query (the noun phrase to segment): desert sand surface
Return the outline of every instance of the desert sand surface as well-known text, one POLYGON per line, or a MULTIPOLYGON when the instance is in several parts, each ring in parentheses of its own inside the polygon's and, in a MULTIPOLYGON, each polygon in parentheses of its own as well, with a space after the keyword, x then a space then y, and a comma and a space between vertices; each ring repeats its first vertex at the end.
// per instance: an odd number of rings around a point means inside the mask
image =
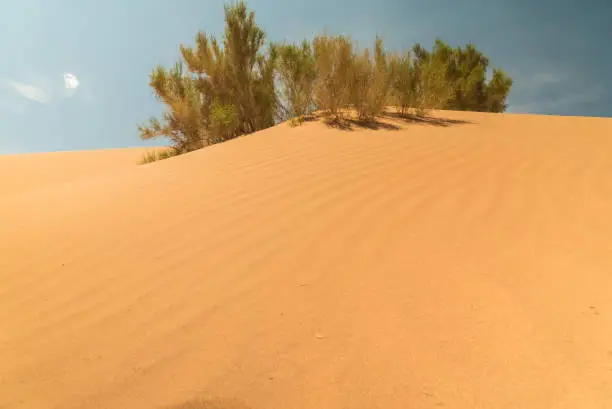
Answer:
MULTIPOLYGON (((125 150, 111 152, 79 177, 49 177, 33 187, 35 176, 59 171, 51 154, 0 162, 4 175, 17 173, 30 187, 0 198, 0 409, 171 408, 245 409, 318 408, 587 409, 612 407, 612 119, 438 112, 439 124, 407 123, 392 118, 380 129, 337 130, 315 121, 293 128, 285 124, 200 151, 139 167, 125 150)), ((81 152, 69 160, 85 163, 97 153, 81 152)))
POLYGON ((165 148, 127 148, 125 149, 106 149, 83 151, 60 151, 49 153, 15 154, 0 155, 0 172, 3 176, 0 180, 0 197, 10 195, 45 186, 59 184, 85 177, 90 177, 99 174, 134 166, 147 151, 159 150, 165 148))

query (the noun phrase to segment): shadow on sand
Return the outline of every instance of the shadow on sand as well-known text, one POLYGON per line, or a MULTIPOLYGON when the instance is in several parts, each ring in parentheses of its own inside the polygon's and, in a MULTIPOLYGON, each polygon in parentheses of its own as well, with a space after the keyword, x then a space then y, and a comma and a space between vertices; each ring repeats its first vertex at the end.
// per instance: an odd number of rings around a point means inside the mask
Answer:
POLYGON ((352 131, 358 129, 397 131, 403 128, 401 124, 416 125, 421 125, 445 127, 473 123, 470 121, 430 116, 419 116, 412 114, 401 115, 400 113, 392 112, 386 112, 375 119, 367 121, 350 118, 336 118, 316 116, 312 116, 304 119, 305 122, 320 119, 328 126, 337 129, 345 131, 352 131))
POLYGON ((436 126, 447 127, 455 125, 469 124, 473 123, 471 121, 454 119, 439 117, 434 117, 426 115, 424 116, 419 116, 412 114, 408 114, 402 115, 396 112, 387 112, 382 115, 383 118, 389 118, 396 119, 409 124, 418 124, 436 126))
POLYGON ((382 130, 396 131, 401 129, 401 127, 397 125, 386 122, 381 121, 377 119, 375 120, 368 121, 353 119, 339 119, 327 118, 322 121, 328 126, 337 129, 345 131, 352 131, 356 129, 382 130))
POLYGON ((168 406, 163 409, 251 409, 246 405, 238 400, 224 399, 194 399, 182 403, 177 405, 168 406))

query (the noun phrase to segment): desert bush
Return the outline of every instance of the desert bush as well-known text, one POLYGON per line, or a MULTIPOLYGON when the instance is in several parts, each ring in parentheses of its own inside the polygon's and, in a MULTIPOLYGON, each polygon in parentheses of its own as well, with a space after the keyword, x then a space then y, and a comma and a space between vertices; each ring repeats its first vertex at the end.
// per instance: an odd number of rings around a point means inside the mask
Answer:
POLYGON ((448 66, 446 60, 437 53, 435 48, 433 54, 420 45, 416 44, 411 51, 405 51, 401 54, 394 54, 389 59, 390 93, 402 115, 415 114, 419 116, 425 115, 429 109, 443 108, 452 96, 453 84, 448 80, 447 75, 448 66))
POLYGON ((285 44, 278 47, 278 63, 277 67, 280 80, 280 91, 284 100, 288 102, 285 110, 290 118, 296 118, 299 122, 304 115, 310 114, 313 109, 313 95, 315 75, 315 69, 314 58, 311 44, 307 41, 303 41, 300 46, 292 44, 285 44))
POLYGON ((373 59, 370 53, 370 50, 366 48, 362 53, 355 56, 353 65, 352 104, 358 115, 359 119, 364 120, 371 120, 382 112, 386 104, 391 78, 386 54, 383 48, 383 44, 381 39, 377 37, 373 59))
POLYGON ((355 56, 352 73, 353 75, 351 87, 351 102, 356 111, 359 118, 364 119, 369 116, 370 110, 368 104, 368 97, 369 91, 372 85, 373 71, 369 49, 365 49, 361 54, 355 56))
POLYGON ((486 105, 484 110, 490 112, 504 112, 507 108, 506 100, 513 82, 513 81, 505 72, 500 69, 494 69, 492 78, 486 86, 486 105))
POLYGON ((205 118, 202 114, 204 108, 196 82, 191 76, 184 74, 182 62, 178 62, 170 71, 162 67, 156 67, 151 75, 150 84, 159 100, 163 102, 168 109, 163 113, 161 121, 156 118, 151 118, 147 126, 140 124, 139 129, 142 140, 164 136, 170 139, 172 146, 181 153, 200 148, 205 145, 205 118))
POLYGON ((414 108, 417 115, 421 116, 426 114, 428 109, 439 109, 444 108, 452 97, 454 88, 452 83, 448 80, 447 73, 448 67, 446 62, 434 53, 421 58, 416 69, 416 87, 414 108))
POLYGON ((277 118, 278 103, 274 82, 276 51, 271 45, 267 53, 262 52, 266 33, 254 22, 254 12, 248 12, 245 2, 239 2, 233 6, 225 6, 225 31, 222 44, 217 39, 202 32, 197 34, 195 48, 180 46, 182 58, 170 72, 162 67, 156 67, 151 75, 150 84, 157 98, 166 105, 166 110, 162 115, 161 121, 155 118, 150 119, 148 124, 139 126, 140 135, 143 140, 162 136, 168 137, 177 151, 183 153, 272 126, 277 118), (185 64, 188 72, 183 72, 185 64))
POLYGON ((411 107, 418 115, 424 115, 428 109, 447 109, 498 112, 503 112, 507 108, 506 99, 513 82, 502 70, 494 69, 492 79, 486 83, 486 72, 489 62, 487 58, 470 43, 465 47, 452 48, 438 38, 431 52, 417 43, 410 52, 394 55, 390 58, 391 84, 393 100, 399 108, 402 114, 407 114, 411 107))
POLYGON ((446 77, 452 88, 452 95, 445 104, 444 108, 457 110, 503 112, 506 108, 505 101, 513 81, 501 70, 494 68, 492 78, 487 84, 486 73, 489 66, 489 59, 472 44, 468 44, 464 47, 452 48, 438 38, 435 43, 432 55, 447 65, 446 77))
POLYGON ((374 61, 371 85, 368 94, 368 117, 372 117, 381 114, 384 109, 389 91, 392 78, 389 69, 388 57, 383 46, 383 42, 381 38, 377 38, 375 43, 374 54, 374 61))
POLYGON ((401 54, 395 54, 390 57, 389 66, 391 81, 390 85, 391 89, 390 93, 391 97, 390 102, 399 108, 401 115, 407 115, 410 108, 414 106, 416 101, 415 96, 415 75, 411 53, 408 51, 401 54))
POLYGON ((346 109, 350 102, 352 77, 352 70, 354 63, 354 57, 353 44, 349 38, 341 35, 334 37, 319 35, 314 38, 313 43, 315 66, 315 73, 314 98, 317 108, 338 119, 342 116, 342 111, 346 109))
POLYGON ((142 157, 138 163, 141 164, 146 164, 157 161, 167 159, 174 156, 178 154, 174 149, 170 148, 164 148, 162 149, 156 149, 149 151, 148 149, 142 156, 142 157))

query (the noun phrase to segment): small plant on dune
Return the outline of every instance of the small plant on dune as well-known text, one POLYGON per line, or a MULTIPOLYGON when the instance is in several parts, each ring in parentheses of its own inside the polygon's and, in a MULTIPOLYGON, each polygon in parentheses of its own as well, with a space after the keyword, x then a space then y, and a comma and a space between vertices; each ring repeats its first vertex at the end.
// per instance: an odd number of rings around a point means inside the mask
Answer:
POLYGON ((162 148, 164 149, 150 150, 152 151, 147 150, 142 157, 138 163, 141 164, 146 164, 157 161, 167 159, 174 156, 178 154, 174 149, 170 148, 162 148))
POLYGON ((146 151, 142 156, 141 161, 140 159, 139 164, 145 164, 153 162, 157 160, 157 155, 155 151, 146 151))
POLYGON ((158 160, 162 160, 170 158, 177 155, 178 154, 175 150, 171 148, 166 148, 168 149, 164 149, 157 151, 157 158, 158 160))

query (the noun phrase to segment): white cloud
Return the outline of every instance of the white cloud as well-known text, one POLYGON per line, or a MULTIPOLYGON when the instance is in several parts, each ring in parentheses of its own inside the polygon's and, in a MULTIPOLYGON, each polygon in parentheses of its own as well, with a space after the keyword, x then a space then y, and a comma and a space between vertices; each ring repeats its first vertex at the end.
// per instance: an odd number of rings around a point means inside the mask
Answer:
POLYGON ((77 78, 74 74, 70 73, 64 73, 63 76, 64 80, 65 88, 74 89, 75 89, 79 86, 79 82, 77 78))
POLYGON ((63 74, 64 86, 63 95, 68 98, 71 98, 75 94, 78 87, 80 83, 78 79, 75 75, 71 73, 66 72, 63 74))
POLYGON ((26 98, 36 101, 40 103, 50 103, 51 99, 47 92, 40 88, 34 85, 15 81, 9 81, 8 83, 13 89, 26 98))
POLYGON ((47 77, 38 77, 31 81, 19 81, 9 80, 5 83, 22 96, 26 98, 43 104, 47 104, 63 98, 72 98, 76 93, 81 83, 76 76, 69 72, 65 72, 61 81, 57 77, 53 78, 47 77))

